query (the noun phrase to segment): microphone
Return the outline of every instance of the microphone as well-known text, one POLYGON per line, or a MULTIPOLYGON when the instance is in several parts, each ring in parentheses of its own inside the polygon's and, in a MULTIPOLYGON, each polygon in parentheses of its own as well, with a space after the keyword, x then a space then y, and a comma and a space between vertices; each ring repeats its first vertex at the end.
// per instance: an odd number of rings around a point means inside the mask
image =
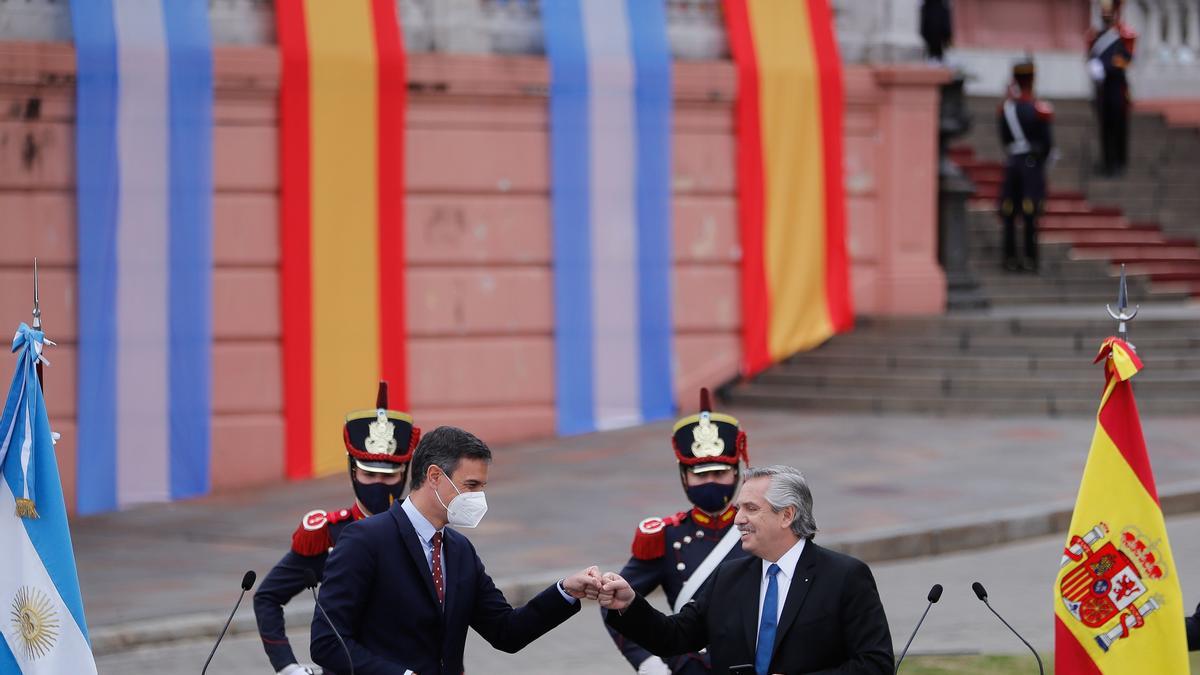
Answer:
POLYGON ((202 675, 205 674, 208 667, 236 612, 246 592, 251 589, 256 579, 256 574, 253 570, 249 570, 244 574, 241 584, 241 592, 236 603, 219 636, 208 656, 202 670, 202 675))
POLYGON ((1040 675, 1044 675, 1044 669, 1041 658, 1033 647, 988 603, 988 596, 987 592, 981 583, 977 581, 972 584, 972 589, 976 595, 1000 621, 1030 649, 1038 663, 1040 675))
POLYGON ((943 591, 942 585, 938 584, 934 584, 931 588, 927 596, 928 604, 904 648, 896 665, 894 672, 898 672, 901 664, 914 638, 926 617, 932 605, 939 601, 943 591))
POLYGON ((344 650, 350 669, 350 675, 354 675, 354 667, 350 651, 343 639, 319 602, 316 590, 318 583, 315 573, 310 569, 305 568, 304 571, 304 579, 306 587, 311 590, 314 600, 315 605, 331 629, 344 650))

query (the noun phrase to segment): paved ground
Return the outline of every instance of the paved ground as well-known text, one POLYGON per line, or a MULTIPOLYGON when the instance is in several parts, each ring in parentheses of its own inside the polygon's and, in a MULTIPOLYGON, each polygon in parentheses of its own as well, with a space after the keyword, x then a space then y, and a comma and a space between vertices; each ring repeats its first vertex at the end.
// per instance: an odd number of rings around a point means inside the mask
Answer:
MULTIPOLYGON (((1090 419, 930 419, 917 417, 815 416, 749 410, 740 415, 749 433, 750 459, 757 464, 781 462, 800 466, 811 480, 821 537, 871 560, 889 559, 1062 531, 1076 491, 1094 425, 1090 419), (940 530, 944 536, 931 540, 927 533, 940 530)), ((264 575, 285 551, 302 514, 316 507, 331 508, 350 504, 348 480, 336 477, 80 519, 72 527, 89 626, 93 629, 195 613, 227 613, 247 568, 264 575)), ((612 567, 625 561, 635 524, 646 516, 672 513, 685 505, 668 442, 668 423, 634 429, 498 448, 488 491, 489 512, 482 526, 470 534, 494 578, 507 588, 594 563, 612 567)), ((1176 504, 1177 510, 1200 509, 1200 457, 1194 441, 1200 437, 1199 419, 1148 419, 1144 425, 1161 493, 1196 497, 1176 504)))
MULTIPOLYGON (((1092 419, 939 419, 744 411, 739 414, 749 432, 751 458, 755 464, 782 462, 802 467, 812 482, 821 541, 876 562, 958 551, 1054 534, 1041 545, 1051 558, 1060 545, 1093 430, 1092 419)), ((185 503, 152 506, 74 521, 73 532, 91 636, 108 672, 170 672, 195 670, 226 617, 246 568, 264 575, 282 554, 301 515, 312 508, 349 505, 347 479, 339 477, 213 496, 185 503), (161 657, 180 666, 137 671, 133 664, 161 657), (163 651, 120 653, 175 641, 163 651)), ((469 533, 498 583, 515 603, 563 573, 592 563, 615 569, 626 559, 634 525, 645 516, 671 513, 685 505, 668 443, 668 423, 635 429, 497 448, 488 492, 490 511, 481 528, 469 533)), ((1147 419, 1144 424, 1160 491, 1171 512, 1200 512, 1200 455, 1193 440, 1200 437, 1200 419, 1147 419)), ((584 640, 549 641, 514 661, 483 654, 470 662, 540 673, 570 667, 583 672, 602 672, 618 665, 613 654, 584 640), (557 666, 541 670, 542 660, 557 666)), ((932 572, 955 565, 953 556, 917 560, 904 583, 887 581, 887 566, 879 567, 886 601, 899 627, 911 624, 905 592, 918 602, 934 580, 952 586, 932 572)), ((259 650, 248 601, 241 609, 221 656, 257 670, 259 650)), ((946 626, 948 648, 967 648, 986 635, 1000 635, 989 649, 1007 645, 994 625, 981 632, 956 621, 946 626)), ((1049 582, 1029 584, 1037 575, 1012 573, 1009 585, 1000 577, 992 586, 1031 586, 1033 602, 1015 605, 1035 621, 1049 601, 1038 599, 1049 582)), ((600 627, 590 612, 561 633, 595 636, 600 627)), ((312 609, 298 598, 292 613, 296 625, 305 623, 312 609)), ((1019 554, 1039 561, 1037 544, 1019 554)), ((968 574, 956 588, 969 588, 968 574)))
MULTIPOLYGON (((991 604, 1041 652, 1052 650, 1052 584, 1063 541, 1061 536, 1048 536, 971 552, 873 565, 898 651, 902 647, 925 606, 924 598, 931 583, 942 583, 946 589, 941 601, 934 607, 912 646, 911 654, 950 653, 1024 653, 1024 647, 978 602, 969 587, 977 579, 989 589, 991 604)), ((471 632, 466 659, 468 671, 504 675, 571 672, 579 674, 631 672, 603 632, 597 611, 590 607, 516 656, 497 652, 471 632)), ((110 655, 99 659, 100 672, 128 675, 195 672, 204 661, 212 642, 211 638, 110 655)), ((224 641, 213 663, 213 670, 233 675, 253 675, 270 672, 258 640, 250 634, 224 641)), ((1200 515, 1168 518, 1168 528, 1177 561, 1200 560, 1200 515)), ((1180 573, 1186 602, 1200 601, 1200 576, 1194 564, 1180 573)), ((307 631, 297 623, 291 632, 299 653, 307 653, 307 631)), ((1035 667, 1030 655, 1030 671, 1035 667)))

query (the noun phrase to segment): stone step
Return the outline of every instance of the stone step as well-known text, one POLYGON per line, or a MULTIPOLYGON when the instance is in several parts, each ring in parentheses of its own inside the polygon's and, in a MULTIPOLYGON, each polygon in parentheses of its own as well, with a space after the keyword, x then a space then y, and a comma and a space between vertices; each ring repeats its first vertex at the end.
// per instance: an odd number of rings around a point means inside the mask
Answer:
MULTIPOLYGON (((928 335, 951 335, 958 339, 965 335, 997 335, 1011 338, 1033 336, 1083 337, 1090 335, 1105 337, 1115 324, 1105 313, 1102 307, 1090 306, 1061 307, 1043 306, 1030 308, 1026 311, 985 311, 965 312, 935 317, 861 317, 856 319, 856 331, 836 336, 817 349, 800 355, 822 353, 874 333, 903 338, 928 335)), ((1189 336, 1200 332, 1200 305, 1181 306, 1165 303, 1145 303, 1136 322, 1146 334, 1189 336)), ((897 350, 905 349, 904 345, 897 345, 897 350)))
POLYGON ((1156 283, 1163 282, 1186 281, 1200 281, 1200 266, 1193 266, 1190 268, 1182 268, 1169 270, 1153 271, 1148 274, 1149 278, 1156 283))
MULTIPOLYGON (((1035 354, 1060 357, 1075 354, 1094 354, 1103 339, 1115 332, 1115 322, 1110 321, 1107 327, 1087 334, 1010 336, 1004 335, 965 333, 941 335, 935 334, 923 334, 910 336, 904 345, 906 349, 985 356, 998 355, 1024 355, 1035 354)), ((1156 334, 1135 321, 1134 326, 1135 342, 1140 352, 1147 354, 1186 352, 1200 348, 1200 329, 1189 335, 1156 334)), ((897 347, 892 336, 853 332, 831 341, 828 346, 831 350, 849 350, 854 351, 873 350, 885 353, 897 347)), ((1104 310, 1104 301, 1095 303, 1098 314, 1104 310)), ((1110 296, 1108 303, 1114 302, 1110 296)))
POLYGON ((1194 246, 1160 245, 1149 245, 1143 246, 1131 245, 1122 245, 1113 247, 1095 246, 1074 247, 1070 252, 1070 257, 1079 261, 1092 260, 1108 260, 1118 264, 1123 262, 1131 264, 1140 261, 1183 261, 1200 260, 1200 249, 1194 246))
MULTIPOLYGON (((1055 395, 1071 398, 1085 398, 1096 393, 1104 385, 1104 376, 1099 366, 1094 366, 1091 373, 1083 369, 1075 372, 1029 376, 1012 374, 911 371, 898 372, 837 369, 814 373, 808 369, 771 369, 754 380, 758 388, 799 389, 814 392, 841 392, 868 391, 877 395, 907 395, 937 397, 969 396, 974 397, 995 396, 1000 398, 1055 395)), ((1153 374, 1148 370, 1139 375, 1137 395, 1143 397, 1189 396, 1200 400, 1200 371, 1164 371, 1160 369, 1153 374)))
MULTIPOLYGON (((1064 373, 1072 374, 1093 373, 1096 367, 1090 354, 1067 356, 1042 356, 1037 354, 982 356, 967 354, 912 353, 908 351, 882 353, 868 351, 836 352, 819 349, 805 354, 802 359, 782 364, 781 369, 797 368, 821 373, 830 370, 875 369, 882 372, 936 371, 962 374, 971 373, 1002 373, 1010 375, 1039 375, 1058 376, 1064 373)), ((1200 354, 1165 354, 1155 355, 1152 365, 1154 371, 1179 371, 1190 370, 1200 373, 1200 354)))
POLYGON ((1050 243, 1068 243, 1072 245, 1093 245, 1097 246, 1130 245, 1154 245, 1167 243, 1165 236, 1160 232, 1128 229, 1120 230, 1058 230, 1042 229, 1039 233, 1039 241, 1044 241, 1050 243))
MULTIPOLYGON (((957 396, 949 398, 910 396, 887 397, 867 392, 810 392, 803 389, 783 390, 776 388, 762 390, 750 385, 732 391, 731 402, 740 406, 821 412, 828 411, 840 411, 885 414, 968 415, 987 416, 1032 415, 1063 416, 1086 416, 1095 414, 1099 401, 1098 395, 1070 398, 1053 395, 1040 396, 1024 395, 1010 398, 957 396)), ((1137 401, 1142 415, 1180 415, 1193 414, 1200 406, 1200 398, 1174 398, 1169 397, 1137 401)))

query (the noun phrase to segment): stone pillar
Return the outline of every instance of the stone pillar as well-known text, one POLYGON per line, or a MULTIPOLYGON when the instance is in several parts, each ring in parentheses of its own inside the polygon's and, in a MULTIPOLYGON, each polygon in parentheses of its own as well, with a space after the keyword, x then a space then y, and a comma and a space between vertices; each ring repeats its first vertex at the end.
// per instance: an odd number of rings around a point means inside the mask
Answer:
POLYGON ((485 19, 480 0, 438 0, 425 5, 429 13, 432 30, 434 51, 450 53, 487 53, 491 47, 485 19))
POLYGON ((1186 44, 1190 57, 1193 62, 1200 56, 1200 2, 1192 2, 1187 10, 1186 18, 1187 24, 1186 33, 1187 35, 1186 44))
POLYGON ((947 309, 974 309, 986 307, 989 303, 969 268, 970 246, 970 228, 967 221, 966 208, 967 202, 976 187, 949 156, 950 142, 968 132, 972 123, 966 107, 964 90, 965 74, 957 71, 952 80, 941 88, 939 132, 938 257, 947 279, 947 309))
POLYGON ((924 50, 919 33, 919 14, 920 0, 834 0, 833 4, 839 48, 844 61, 852 63, 883 62, 918 60, 922 58, 924 50))
POLYGON ((939 68, 894 65, 873 68, 873 77, 879 96, 877 113, 878 131, 875 201, 870 236, 874 237, 877 263, 873 286, 874 307, 860 307, 862 313, 891 314, 939 314, 945 310, 946 281, 937 259, 938 112, 939 86, 949 79, 949 72, 939 68))

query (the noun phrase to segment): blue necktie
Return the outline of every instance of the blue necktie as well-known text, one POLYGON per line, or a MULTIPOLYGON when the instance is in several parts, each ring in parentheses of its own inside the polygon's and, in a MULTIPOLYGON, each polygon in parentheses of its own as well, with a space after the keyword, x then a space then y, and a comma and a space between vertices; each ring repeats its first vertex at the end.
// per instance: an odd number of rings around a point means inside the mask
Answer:
POLYGON ((780 571, 779 565, 773 563, 767 569, 768 583, 763 603, 758 634, 758 642, 755 661, 755 667, 757 675, 768 675, 773 649, 778 621, 778 590, 777 575, 780 571))

